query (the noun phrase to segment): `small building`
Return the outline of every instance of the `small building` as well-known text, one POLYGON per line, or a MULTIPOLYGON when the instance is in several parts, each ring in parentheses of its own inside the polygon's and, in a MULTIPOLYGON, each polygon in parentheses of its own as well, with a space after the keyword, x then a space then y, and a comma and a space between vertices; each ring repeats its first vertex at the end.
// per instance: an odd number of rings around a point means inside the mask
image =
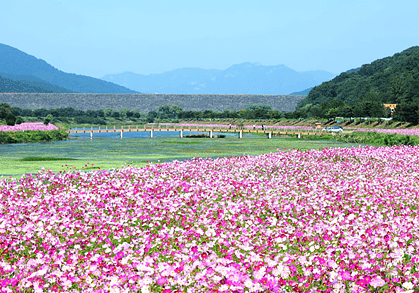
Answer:
POLYGON ((383 104, 385 108, 389 108, 391 112, 391 115, 393 115, 395 109, 397 105, 398 104, 383 104))

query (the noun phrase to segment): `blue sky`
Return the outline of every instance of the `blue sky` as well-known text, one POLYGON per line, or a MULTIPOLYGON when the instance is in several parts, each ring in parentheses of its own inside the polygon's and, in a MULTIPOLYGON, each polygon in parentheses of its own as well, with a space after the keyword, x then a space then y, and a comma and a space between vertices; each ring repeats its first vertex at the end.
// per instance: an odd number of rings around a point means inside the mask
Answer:
POLYGON ((243 62, 252 62, 268 65, 284 64, 298 71, 326 70, 336 74, 393 54, 419 44, 419 0, 275 0, 214 0, 208 1, 190 0, 117 0, 7 0, 2 2, 0 12, 0 43, 7 44, 45 61, 65 72, 87 75, 100 78, 105 75, 130 71, 143 74, 158 73, 184 67, 195 67, 221 69, 243 62))

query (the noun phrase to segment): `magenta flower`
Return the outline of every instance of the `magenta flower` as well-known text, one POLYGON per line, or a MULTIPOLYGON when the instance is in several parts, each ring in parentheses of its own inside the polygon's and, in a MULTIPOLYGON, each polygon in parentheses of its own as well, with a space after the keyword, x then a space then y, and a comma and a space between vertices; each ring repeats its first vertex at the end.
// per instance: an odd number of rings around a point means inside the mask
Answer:
POLYGON ((157 279, 157 284, 161 286, 165 284, 166 284, 167 280, 165 277, 161 277, 157 279))

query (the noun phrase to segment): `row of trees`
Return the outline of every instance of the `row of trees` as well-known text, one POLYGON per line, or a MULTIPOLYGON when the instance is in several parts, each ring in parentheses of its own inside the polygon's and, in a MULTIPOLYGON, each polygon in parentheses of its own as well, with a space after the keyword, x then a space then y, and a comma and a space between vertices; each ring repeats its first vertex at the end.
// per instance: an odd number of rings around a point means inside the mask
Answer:
POLYGON ((139 118, 143 115, 137 110, 132 111, 127 108, 116 111, 110 108, 107 108, 103 110, 90 110, 84 111, 80 110, 70 107, 62 108, 48 109, 42 108, 33 110, 27 109, 22 109, 14 106, 13 111, 14 115, 28 117, 36 117, 41 118, 50 115, 53 117, 66 117, 71 118, 83 116, 88 116, 94 118, 111 118, 109 117, 118 118, 139 118))
POLYGON ((243 110, 235 110, 213 111, 209 110, 201 111, 183 111, 182 108, 176 105, 169 106, 169 105, 160 106, 158 110, 147 113, 146 118, 149 121, 157 119, 161 120, 168 119, 203 119, 226 118, 260 119, 278 119, 282 118, 284 114, 276 110, 272 110, 271 106, 267 105, 258 105, 250 104, 243 110))
POLYGON ((102 110, 89 110, 85 111, 79 110, 69 107, 65 108, 49 109, 42 108, 34 110, 17 108, 19 107, 12 108, 8 105, 10 115, 26 117, 34 117, 47 119, 49 121, 53 121, 57 119, 68 118, 73 118, 76 123, 106 124, 106 118, 112 118, 125 120, 136 119, 142 119, 148 122, 153 122, 156 120, 187 119, 203 119, 226 118, 261 119, 281 119, 285 114, 276 110, 272 110, 271 106, 265 105, 257 105, 251 104, 243 110, 237 110, 213 111, 209 110, 203 111, 184 111, 180 106, 176 105, 171 106, 167 105, 160 106, 157 111, 151 111, 146 114, 141 113, 139 110, 131 110, 127 108, 116 111, 109 108, 102 110))
POLYGON ((365 117, 388 118, 392 117, 395 121, 411 123, 415 125, 419 124, 419 100, 417 101, 404 102, 403 104, 397 104, 393 114, 389 108, 385 108, 377 93, 369 93, 363 98, 350 104, 346 103, 341 100, 334 100, 323 102, 320 104, 309 104, 297 109, 293 112, 285 113, 285 118, 307 118, 311 117, 320 118, 332 119, 336 117, 365 117))
MULTIPOLYGON (((337 100, 325 101, 319 104, 307 104, 302 107, 298 108, 293 112, 286 113, 287 118, 310 118, 308 117, 331 119, 337 117, 373 117, 388 118, 392 116, 391 110, 383 105, 377 93, 370 92, 361 99, 352 103, 347 103, 341 100, 337 100)), ((401 111, 396 111, 398 115, 401 111)))
POLYGON ((0 104, 0 119, 5 120, 8 125, 12 125, 23 122, 22 117, 37 117, 44 120, 44 123, 54 122, 58 119, 64 121, 68 118, 72 118, 77 124, 100 124, 105 125, 108 118, 114 118, 124 120, 132 120, 141 119, 142 121, 151 123, 157 121, 179 119, 207 119, 222 118, 245 119, 278 119, 282 118, 291 119, 305 118, 332 119, 336 117, 392 117, 397 121, 408 122, 414 124, 419 124, 419 103, 413 103, 401 104, 397 106, 393 115, 390 113, 390 109, 384 107, 376 94, 370 93, 357 102, 350 105, 342 101, 338 100, 327 101, 317 105, 309 104, 292 112, 283 113, 272 109, 267 105, 256 105, 252 104, 248 106, 243 110, 237 110, 213 111, 209 110, 201 111, 184 111, 179 105, 164 105, 159 107, 157 111, 151 111, 146 114, 141 113, 137 110, 122 109, 118 111, 107 109, 94 111, 90 110, 84 111, 71 108, 45 109, 28 110, 28 109, 13 108, 6 104, 0 104))

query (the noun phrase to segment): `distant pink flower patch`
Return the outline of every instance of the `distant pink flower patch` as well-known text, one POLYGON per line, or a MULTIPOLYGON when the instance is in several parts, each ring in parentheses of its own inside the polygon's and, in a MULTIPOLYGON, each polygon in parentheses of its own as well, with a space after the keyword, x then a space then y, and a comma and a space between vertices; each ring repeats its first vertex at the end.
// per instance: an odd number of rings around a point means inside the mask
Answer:
POLYGON ((369 129, 360 128, 355 130, 355 131, 364 132, 375 132, 379 133, 396 134, 402 135, 419 136, 419 129, 373 129, 375 128, 369 129))
MULTIPOLYGON (((282 130, 313 130, 316 128, 309 126, 288 126, 268 125, 264 125, 262 128, 262 125, 256 125, 251 124, 253 125, 244 125, 243 128, 246 129, 258 129, 275 130, 273 131, 282 130)), ((158 125, 170 126, 174 125, 184 127, 189 127, 214 128, 223 128, 227 129, 230 128, 230 125, 226 124, 208 124, 186 123, 181 123, 177 124, 169 123, 161 123, 158 125)), ((231 123, 231 128, 237 128, 238 126, 234 124, 232 124, 231 123)), ((149 125, 157 126, 157 123, 149 123, 149 125)))
POLYGON ((57 130, 59 129, 55 125, 51 124, 46 125, 40 122, 35 122, 31 123, 27 122, 29 123, 25 123, 14 125, 15 126, 0 125, 0 132, 6 132, 27 131, 44 131, 57 130))

